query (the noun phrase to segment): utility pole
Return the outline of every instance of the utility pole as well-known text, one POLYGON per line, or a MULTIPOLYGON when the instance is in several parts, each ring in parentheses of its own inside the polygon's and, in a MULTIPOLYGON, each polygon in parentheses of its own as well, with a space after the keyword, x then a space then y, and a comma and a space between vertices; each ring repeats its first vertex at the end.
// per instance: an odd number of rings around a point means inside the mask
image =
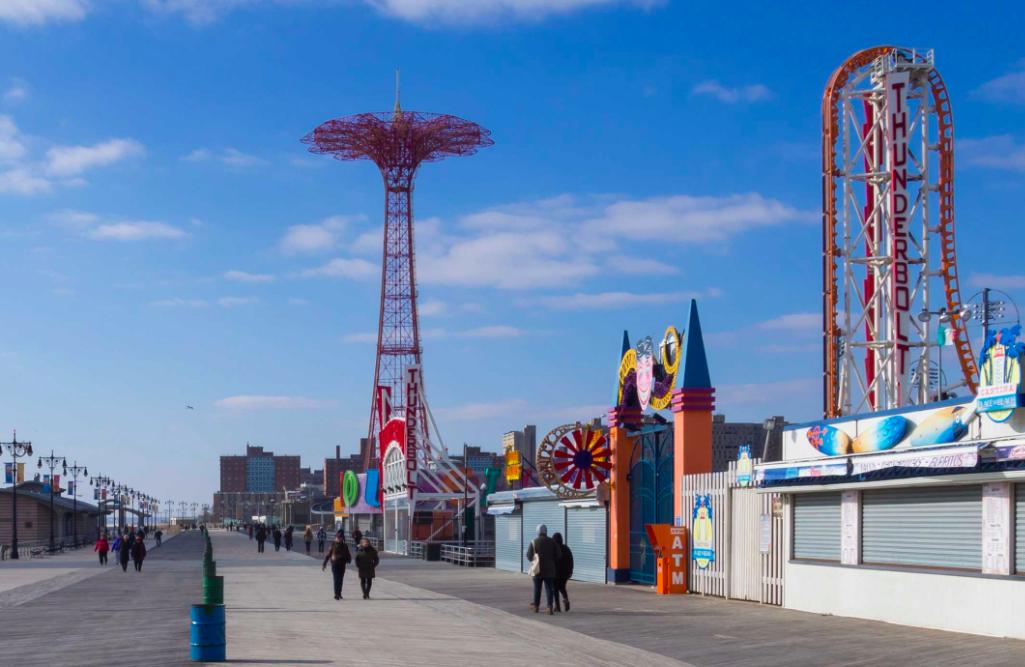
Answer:
POLYGON ((53 472, 58 467, 62 467, 64 473, 66 476, 66 460, 59 456, 54 455, 51 449, 51 455, 47 457, 40 457, 37 467, 42 470, 45 461, 46 466, 50 471, 49 484, 50 506, 50 530, 49 547, 52 551, 55 547, 54 540, 54 496, 53 492, 54 482, 54 477, 53 472))
POLYGON ((78 481, 78 476, 81 474, 87 477, 89 473, 86 466, 78 466, 76 460, 74 465, 66 469, 71 473, 74 483, 72 491, 73 501, 73 538, 75 547, 78 547, 77 522, 77 503, 78 481))
POLYGON ((14 461, 12 465, 12 549, 11 558, 15 560, 19 559, 17 525, 17 489, 19 473, 18 458, 25 457, 31 457, 33 454, 32 446, 30 441, 17 441, 15 429, 13 437, 11 442, 0 442, 0 449, 5 449, 11 454, 14 461))

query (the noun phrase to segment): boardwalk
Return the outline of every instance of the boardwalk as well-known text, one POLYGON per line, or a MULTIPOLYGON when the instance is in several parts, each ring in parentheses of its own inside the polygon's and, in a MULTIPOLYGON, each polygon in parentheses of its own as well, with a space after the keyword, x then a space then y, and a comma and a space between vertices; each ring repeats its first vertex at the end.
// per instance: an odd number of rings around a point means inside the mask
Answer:
MULTIPOLYGON (((1016 641, 969 636, 809 614, 692 596, 668 598, 651 594, 650 590, 571 583, 573 612, 549 617, 528 612, 529 582, 526 577, 487 569, 474 570, 385 556, 371 601, 360 600, 358 580, 348 573, 342 601, 332 600, 329 572, 321 572, 318 561, 294 552, 256 554, 255 543, 238 533, 213 533, 218 572, 225 576, 229 662, 242 665, 320 665, 419 666, 486 665, 490 667, 584 666, 709 667, 796 667, 826 665, 1018 666, 1025 663, 1025 644, 1016 641)), ((201 601, 200 535, 187 533, 152 551, 142 574, 99 568, 87 554, 74 554, 20 566, 25 584, 11 586, 11 569, 0 564, 0 608, 3 620, 0 665, 109 665, 116 654, 129 665, 188 665, 189 605, 201 601)))

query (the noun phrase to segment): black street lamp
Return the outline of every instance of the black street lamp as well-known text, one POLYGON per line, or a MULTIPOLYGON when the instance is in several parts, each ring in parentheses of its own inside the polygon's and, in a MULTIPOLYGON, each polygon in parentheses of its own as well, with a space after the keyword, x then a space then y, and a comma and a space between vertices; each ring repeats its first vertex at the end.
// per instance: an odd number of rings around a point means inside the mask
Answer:
POLYGON ((76 460, 73 466, 66 468, 65 472, 71 473, 74 484, 72 491, 73 501, 73 534, 74 546, 76 549, 78 545, 77 524, 77 504, 78 482, 78 475, 88 476, 88 471, 86 466, 78 466, 76 460))
POLYGON ((44 466, 44 461, 46 466, 50 471, 49 483, 50 503, 50 530, 49 547, 52 551, 55 547, 54 540, 54 496, 53 492, 54 484, 54 470, 59 467, 63 467, 63 472, 66 476, 66 459, 59 456, 54 455, 51 449, 51 455, 47 457, 40 457, 37 467, 41 470, 44 466))
MULTIPOLYGON (((97 505, 101 509, 101 513, 103 517, 102 533, 107 533, 107 501, 105 497, 108 485, 113 481, 104 476, 99 475, 91 478, 90 483, 95 486, 100 490, 100 496, 97 505)), ((97 539, 101 533, 101 528, 98 522, 97 529, 97 539)))
POLYGON ((17 503, 16 498, 17 494, 18 474, 18 458, 25 457, 31 457, 33 453, 31 442, 28 441, 18 442, 16 438, 16 431, 14 431, 14 435, 11 442, 0 442, 0 449, 5 449, 11 454, 14 461, 13 465, 12 504, 12 548, 11 559, 19 559, 18 546, 17 519, 17 503))
POLYGON ((167 506, 167 514, 168 528, 171 524, 171 515, 174 502, 171 498, 166 500, 167 506))

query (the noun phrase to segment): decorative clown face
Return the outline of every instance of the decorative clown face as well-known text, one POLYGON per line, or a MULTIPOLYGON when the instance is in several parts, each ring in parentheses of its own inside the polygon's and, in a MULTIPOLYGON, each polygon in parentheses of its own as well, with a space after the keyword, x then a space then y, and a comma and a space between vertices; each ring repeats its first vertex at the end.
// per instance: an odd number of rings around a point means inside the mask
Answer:
POLYGON ((648 406, 651 397, 654 377, 654 365, 653 342, 650 336, 638 342, 636 347, 637 359, 637 391, 641 409, 645 410, 648 406))

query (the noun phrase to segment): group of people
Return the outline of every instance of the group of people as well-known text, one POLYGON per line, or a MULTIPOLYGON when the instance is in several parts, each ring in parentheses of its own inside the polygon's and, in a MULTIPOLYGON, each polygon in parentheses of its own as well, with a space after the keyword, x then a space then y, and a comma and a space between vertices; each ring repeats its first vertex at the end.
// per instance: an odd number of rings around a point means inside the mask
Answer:
MULTIPOLYGON (((344 577, 347 565, 353 562, 353 558, 344 537, 344 531, 339 530, 323 562, 322 571, 330 564, 332 570, 335 600, 341 600, 344 577)), ((379 554, 367 538, 355 542, 358 546, 355 558, 355 563, 360 581, 362 596, 364 600, 369 600, 372 586, 379 560, 379 554)), ((307 542, 307 553, 309 553, 309 542, 307 542)))
MULTIPOLYGON (((107 534, 100 536, 94 547, 94 552, 98 552, 100 566, 108 564, 108 553, 112 551, 116 554, 116 560, 122 567, 123 571, 127 571, 129 561, 133 561, 135 571, 140 572, 147 553, 145 542, 146 532, 141 526, 138 530, 130 529, 123 534, 116 534, 112 545, 107 534)), ((161 542, 162 532, 159 528, 153 533, 158 547, 161 542)))
POLYGON ((572 551, 564 542, 562 534, 557 532, 552 537, 548 536, 547 525, 541 524, 536 528, 537 536, 530 544, 525 557, 531 562, 529 573, 533 578, 533 599, 530 609, 536 613, 539 611, 541 589, 543 584, 546 593, 547 607, 547 615, 553 615, 553 597, 554 599, 554 611, 561 611, 560 596, 565 607, 565 612, 570 612, 570 603, 566 588, 568 580, 572 577, 574 565, 572 551))

